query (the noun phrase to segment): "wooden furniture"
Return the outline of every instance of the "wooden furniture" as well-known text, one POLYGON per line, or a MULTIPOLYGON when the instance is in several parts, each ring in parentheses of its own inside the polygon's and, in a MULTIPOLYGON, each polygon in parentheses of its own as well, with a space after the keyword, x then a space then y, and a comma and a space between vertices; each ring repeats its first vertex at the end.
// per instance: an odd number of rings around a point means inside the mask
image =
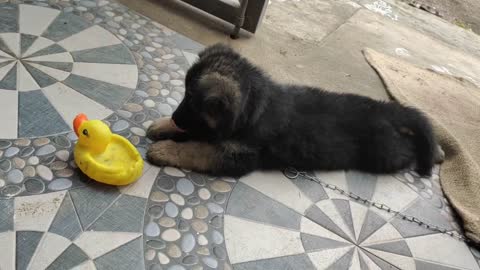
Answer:
POLYGON ((254 34, 259 26, 263 17, 266 8, 268 4, 268 0, 180 0, 193 6, 234 25, 234 29, 230 36, 234 39, 238 38, 240 29, 243 29, 254 34))

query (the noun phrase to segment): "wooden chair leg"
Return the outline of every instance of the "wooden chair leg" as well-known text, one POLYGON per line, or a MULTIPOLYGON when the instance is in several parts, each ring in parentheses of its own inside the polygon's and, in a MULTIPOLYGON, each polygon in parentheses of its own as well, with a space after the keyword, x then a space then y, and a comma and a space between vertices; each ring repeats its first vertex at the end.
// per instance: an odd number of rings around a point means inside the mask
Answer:
POLYGON ((232 39, 236 39, 240 36, 239 35, 240 30, 244 23, 245 19, 245 15, 248 4, 248 0, 241 0, 240 10, 239 14, 237 18, 237 23, 236 21, 234 29, 230 36, 232 39))

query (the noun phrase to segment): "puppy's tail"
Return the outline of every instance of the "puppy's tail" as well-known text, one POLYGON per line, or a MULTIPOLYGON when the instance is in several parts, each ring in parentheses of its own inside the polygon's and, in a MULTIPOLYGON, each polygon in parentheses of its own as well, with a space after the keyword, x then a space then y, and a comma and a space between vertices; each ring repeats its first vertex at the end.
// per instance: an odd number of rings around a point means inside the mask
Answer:
POLYGON ((415 170, 419 175, 424 176, 430 176, 433 167, 435 162, 435 157, 437 149, 437 144, 432 127, 429 120, 420 112, 416 110, 411 111, 413 114, 410 120, 414 120, 410 124, 412 134, 410 134, 412 137, 416 155, 416 166, 415 170))

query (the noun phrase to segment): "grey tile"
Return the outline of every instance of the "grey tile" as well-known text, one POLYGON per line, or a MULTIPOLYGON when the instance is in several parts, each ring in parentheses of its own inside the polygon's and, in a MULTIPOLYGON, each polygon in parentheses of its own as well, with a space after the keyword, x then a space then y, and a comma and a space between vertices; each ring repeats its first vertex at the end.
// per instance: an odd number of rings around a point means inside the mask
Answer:
POLYGON ((340 214, 343 220, 348 227, 352 235, 355 235, 355 233, 352 216, 350 205, 349 201, 345 200, 337 199, 332 199, 332 201, 335 206, 337 210, 340 214))
POLYGON ((349 269, 349 268, 351 264, 355 249, 355 248, 352 247, 348 252, 331 265, 326 269, 330 270, 347 269, 349 269))
POLYGON ((88 256, 77 246, 75 244, 71 244, 66 250, 55 259, 55 261, 47 267, 47 270, 57 270, 72 269, 72 268, 81 264, 87 260, 88 260, 88 256))
POLYGON ((22 270, 26 269, 33 255, 42 236, 44 232, 26 231, 17 231, 16 234, 16 270, 22 270))
POLYGON ((76 63, 77 62, 105 63, 118 64, 136 64, 129 50, 122 44, 118 44, 116 45, 108 46, 104 47, 96 48, 85 50, 72 52, 72 55, 76 63))
POLYGON ((122 105, 126 102, 131 95, 134 90, 127 88, 92 79, 87 78, 73 74, 72 74, 63 82, 68 86, 74 89, 93 100, 113 110, 120 109, 122 105))
POLYGON ((88 228, 88 230, 103 231, 112 231, 135 232, 142 232, 144 213, 147 199, 128 195, 121 195, 121 197, 117 200, 103 213, 101 217, 88 228))
POLYGON ((73 63, 54 62, 39 61, 35 63, 53 68, 61 70, 68 72, 71 72, 73 67, 73 63))
POLYGON ((33 43, 37 38, 37 36, 30 35, 28 34, 23 34, 22 32, 21 37, 21 54, 23 54, 33 43))
POLYGON ((328 196, 322 186, 312 181, 302 177, 298 177, 297 179, 290 180, 313 202, 317 202, 321 200, 328 199, 328 196))
POLYGON ((412 257, 412 254, 408 246, 404 240, 399 240, 401 241, 390 242, 377 244, 366 246, 366 247, 378 250, 387 252, 401 255, 405 256, 412 257))
POLYGON ((1 4, 0 7, 0 29, 4 32, 18 32, 18 20, 17 22, 18 14, 18 6, 13 4, 1 4))
POLYGON ((27 60, 31 57, 35 57, 40 56, 54 54, 65 52, 67 51, 64 48, 57 44, 54 44, 32 54, 25 58, 27 60))
POLYGON ((16 63, 4 77, 0 82, 0 89, 9 90, 16 90, 17 72, 17 65, 16 63))
POLYGON ((41 90, 34 90, 36 91, 19 92, 19 137, 33 137, 42 136, 64 132, 70 130, 69 126, 65 123, 63 119, 43 94, 41 90))
POLYGON ((121 270, 144 269, 144 260, 142 252, 143 248, 143 242, 142 237, 140 237, 94 260, 95 265, 98 270, 111 270, 109 269, 121 270))
POLYGON ((386 224, 386 221, 373 211, 369 210, 366 215, 365 220, 361 229, 360 234, 357 239, 358 239, 358 243, 361 243, 380 228, 385 224, 386 224))
POLYGON ((14 210, 13 199, 2 199, 4 200, 0 200, 0 232, 8 231, 9 230, 13 230, 13 224, 14 210))
POLYGON ((400 270, 400 269, 391 264, 376 256, 368 252, 364 252, 373 262, 383 270, 392 270, 396 269, 400 270))
POLYGON ((354 171, 347 171, 345 174, 348 187, 350 192, 352 192, 366 199, 371 199, 375 191, 376 184, 377 180, 377 176, 375 175, 362 172, 354 171))
POLYGON ((400 234, 401 235, 406 238, 409 237, 425 235, 436 233, 423 227, 401 219, 400 218, 396 218, 389 222, 400 234))
POLYGON ((369 270, 369 268, 367 264, 361 255, 360 257, 359 255, 359 259, 360 269, 363 270, 369 270))
POLYGON ((298 230, 300 226, 300 222, 301 216, 297 213, 279 202, 275 201, 254 189, 240 182, 239 182, 235 188, 235 192, 232 193, 228 205, 227 214, 248 219, 279 226, 298 230))
POLYGON ((0 36, 0 50, 4 52, 13 57, 15 57, 15 55, 6 44, 4 40, 0 36))
POLYGON ((452 268, 447 266, 436 264, 431 263, 423 261, 417 260, 415 260, 416 270, 458 270, 458 268, 452 268))
POLYGON ((241 263, 233 265, 234 270, 264 270, 268 269, 297 270, 310 270, 315 268, 306 254, 300 254, 298 255, 286 256, 269 259, 253 261, 249 262, 241 263))
POLYGON ((82 227, 84 230, 90 226, 119 196, 120 194, 117 188, 113 186, 104 185, 95 182, 91 182, 91 183, 83 188, 75 189, 69 191, 74 205, 81 223, 82 227))
POLYGON ((433 224, 450 230, 453 229, 450 223, 447 218, 441 214, 440 210, 427 201, 420 198, 418 198, 415 202, 408 207, 404 212, 404 214, 411 216, 421 217, 425 222, 433 224))
POLYGON ((327 229, 341 237, 347 240, 352 241, 352 239, 344 232, 320 209, 315 205, 313 205, 306 211, 306 215, 305 216, 309 218, 309 219, 327 229))
POLYGON ((76 214, 73 203, 69 194, 67 193, 49 229, 49 232, 55 233, 59 235, 63 236, 73 241, 82 231, 81 225, 79 220, 76 214))
POLYGON ((35 80, 39 86, 43 88, 44 87, 51 85, 57 82, 57 80, 43 72, 32 66, 27 63, 23 65, 35 80))
POLYGON ((0 68, 10 64, 13 63, 11 62, 15 60, 7 60, 9 61, 1 62, 0 64, 0 68))
POLYGON ((322 237, 314 235, 306 234, 302 233, 301 236, 302 241, 304 249, 308 252, 314 251, 318 251, 328 249, 333 249, 350 245, 352 244, 341 242, 327 238, 322 237))
POLYGON ((88 23, 78 16, 72 16, 71 14, 61 12, 56 18, 49 26, 42 36, 55 41, 59 41, 64 39, 89 27, 89 23, 88 23))

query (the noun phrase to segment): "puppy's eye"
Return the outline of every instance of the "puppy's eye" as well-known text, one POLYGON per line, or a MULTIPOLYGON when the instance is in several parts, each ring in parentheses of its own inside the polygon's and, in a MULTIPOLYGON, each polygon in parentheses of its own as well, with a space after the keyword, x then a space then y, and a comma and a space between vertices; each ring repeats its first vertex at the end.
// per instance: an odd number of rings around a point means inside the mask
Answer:
POLYGON ((89 130, 85 129, 82 131, 83 135, 84 135, 88 137, 89 135, 88 131, 89 130))

